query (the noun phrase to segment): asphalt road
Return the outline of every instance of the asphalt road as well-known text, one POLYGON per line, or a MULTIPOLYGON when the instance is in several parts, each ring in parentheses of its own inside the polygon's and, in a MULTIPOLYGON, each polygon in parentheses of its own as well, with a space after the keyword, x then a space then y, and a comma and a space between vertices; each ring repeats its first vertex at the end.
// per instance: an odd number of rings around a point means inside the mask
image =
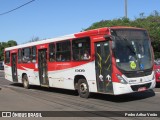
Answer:
MULTIPOLYGON (((93 96, 92 97, 88 99, 80 98, 75 91, 53 88, 46 88, 35 86, 31 86, 31 89, 24 89, 22 85, 20 84, 14 84, 4 79, 4 75, 2 71, 0 71, 0 89, 1 87, 0 94, 0 111, 160 111, 160 87, 155 88, 152 92, 152 90, 144 92, 117 96, 98 94, 93 94, 93 96)), ((116 120, 122 119, 136 119, 134 118, 135 117, 124 118, 114 117, 106 118, 108 119, 118 119, 116 120)), ((96 117, 91 118, 87 117, 82 118, 87 120, 98 119, 103 119, 107 120, 103 117, 98 118, 96 117)), ((142 119, 158 119, 157 117, 149 118, 142 117, 138 117, 137 119, 141 120, 142 119)), ((71 120, 76 118, 72 117, 74 118, 66 118, 71 120)), ((69 113, 72 114, 77 114, 75 113, 69 113)), ((98 114, 96 113, 90 113, 93 114, 98 114)), ((78 117, 78 118, 75 119, 82 119, 78 117)), ((62 116, 63 118, 63 113, 62 116)), ((97 115, 92 115, 95 116, 97 115)), ((59 119, 61 118, 56 118, 59 119)))

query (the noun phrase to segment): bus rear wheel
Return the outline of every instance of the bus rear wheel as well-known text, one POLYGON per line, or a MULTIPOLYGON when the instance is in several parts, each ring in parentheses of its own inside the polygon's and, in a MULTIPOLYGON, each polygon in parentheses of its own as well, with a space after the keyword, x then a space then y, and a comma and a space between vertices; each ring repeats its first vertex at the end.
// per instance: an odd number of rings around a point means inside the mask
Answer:
POLYGON ((78 92, 80 97, 84 98, 88 98, 90 96, 89 87, 86 80, 84 79, 80 79, 78 82, 78 92))
POLYGON ((22 79, 23 80, 23 84, 24 88, 29 89, 29 83, 27 75, 24 75, 22 79))

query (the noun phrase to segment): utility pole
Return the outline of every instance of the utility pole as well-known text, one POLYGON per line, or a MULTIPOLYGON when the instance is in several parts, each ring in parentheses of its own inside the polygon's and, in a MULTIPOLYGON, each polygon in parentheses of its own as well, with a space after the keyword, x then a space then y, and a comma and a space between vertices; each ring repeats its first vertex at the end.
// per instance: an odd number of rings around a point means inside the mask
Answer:
POLYGON ((125 18, 127 18, 127 0, 123 1, 125 2, 125 18))

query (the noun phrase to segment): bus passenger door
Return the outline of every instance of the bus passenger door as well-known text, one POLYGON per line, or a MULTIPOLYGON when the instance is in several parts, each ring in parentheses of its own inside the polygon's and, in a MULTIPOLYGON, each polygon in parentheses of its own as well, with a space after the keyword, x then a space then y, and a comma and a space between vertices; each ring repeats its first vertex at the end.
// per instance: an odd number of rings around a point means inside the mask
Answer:
POLYGON ((111 78, 112 72, 111 58, 109 46, 109 41, 104 41, 106 42, 101 42, 95 43, 95 62, 96 76, 97 86, 98 92, 102 92, 111 93, 113 92, 112 81, 112 76, 111 78))
POLYGON ((12 76, 13 82, 18 82, 17 71, 17 54, 16 53, 12 53, 11 56, 11 64, 12 76))
POLYGON ((38 50, 38 65, 39 75, 40 85, 42 86, 49 87, 48 74, 47 59, 47 49, 42 49, 38 50))

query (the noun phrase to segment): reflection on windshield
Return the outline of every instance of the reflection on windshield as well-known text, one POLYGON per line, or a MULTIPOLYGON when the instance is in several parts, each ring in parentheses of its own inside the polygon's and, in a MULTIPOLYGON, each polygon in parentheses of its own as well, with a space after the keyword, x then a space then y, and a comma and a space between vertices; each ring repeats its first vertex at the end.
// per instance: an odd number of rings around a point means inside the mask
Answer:
MULTIPOLYGON (((129 36, 126 35, 125 37, 121 35, 125 35, 123 34, 119 35, 121 36, 116 35, 115 38, 115 47, 114 52, 116 59, 117 66, 121 69, 125 71, 133 71, 149 69, 152 67, 152 59, 150 47, 150 42, 148 38, 144 33, 145 31, 140 30, 136 31, 139 35, 137 37, 137 34, 133 34, 132 35, 132 30, 128 30, 130 32, 129 36)), ((135 30, 133 31, 134 33, 135 31, 135 30)))

